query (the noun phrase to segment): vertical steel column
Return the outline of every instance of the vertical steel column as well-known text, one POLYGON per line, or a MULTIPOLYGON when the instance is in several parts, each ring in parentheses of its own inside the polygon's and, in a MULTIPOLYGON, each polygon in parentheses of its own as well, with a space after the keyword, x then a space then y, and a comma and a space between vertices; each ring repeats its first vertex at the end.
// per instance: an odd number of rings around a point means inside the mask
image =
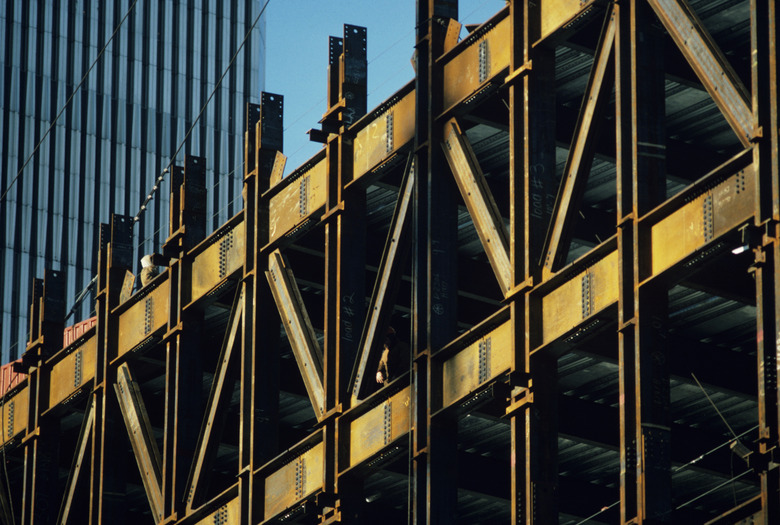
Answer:
POLYGON ((759 182, 756 186, 757 196, 757 223, 763 223, 768 220, 780 221, 780 179, 779 136, 780 124, 778 116, 778 54, 777 50, 778 30, 778 5, 776 0, 751 0, 751 41, 752 101, 755 131, 754 166, 757 172, 759 182))
MULTIPOLYGON (((357 355, 362 324, 365 317, 365 188, 360 185, 347 186, 353 179, 353 162, 352 135, 348 128, 366 113, 367 101, 367 29, 345 24, 340 54, 335 56, 339 50, 338 39, 330 39, 331 57, 328 82, 329 92, 328 110, 323 121, 323 129, 338 133, 330 136, 326 145, 328 173, 325 232, 325 316, 324 374, 325 404, 324 438, 326 450, 325 479, 325 498, 321 506, 323 524, 334 518, 344 523, 359 523, 361 514, 362 487, 356 479, 338 479, 339 425, 335 417, 347 407, 350 374, 357 355), (334 509, 326 497, 330 494, 338 494, 334 509)), ((348 434, 341 439, 349 440, 348 434)))
POLYGON ((778 353, 780 349, 780 309, 777 304, 780 293, 780 280, 777 275, 780 270, 780 244, 776 231, 774 236, 764 238, 764 244, 755 249, 756 259, 753 268, 756 283, 757 305, 757 345, 758 377, 759 459, 754 463, 761 482, 762 523, 768 525, 776 522, 780 516, 780 497, 778 493, 780 486, 780 468, 771 465, 771 459, 777 452, 780 423, 778 395, 777 368, 780 357, 778 353))
MULTIPOLYGON (((525 89, 522 75, 529 75, 525 27, 526 21, 526 1, 514 0, 510 4, 510 43, 509 126, 510 255, 514 290, 510 305, 512 329, 512 363, 510 380, 511 398, 513 405, 521 400, 521 394, 530 392, 530 363, 527 357, 525 339, 525 295, 517 288, 526 278, 527 259, 526 226, 528 221, 525 188, 524 130, 525 114, 523 107, 525 89)), ((511 448, 510 454, 511 476, 511 522, 516 524, 525 523, 527 514, 526 496, 525 441, 525 417, 524 410, 510 414, 511 448)))
POLYGON ((615 5, 618 24, 616 35, 616 97, 618 248, 620 256, 619 337, 621 523, 662 523, 671 521, 670 414, 668 356, 665 337, 667 290, 664 284, 655 282, 639 288, 650 253, 647 247, 639 246, 638 218, 665 199, 664 75, 662 59, 662 35, 656 27, 653 13, 645 2, 633 0, 615 5))
POLYGON ((557 469, 557 358, 553 355, 538 356, 531 361, 531 350, 538 345, 541 307, 539 300, 530 291, 534 283, 540 279, 545 234, 552 217, 556 194, 555 145, 555 131, 554 50, 543 44, 533 46, 540 36, 541 13, 538 6, 517 0, 510 4, 511 41, 509 86, 511 259, 513 271, 513 291, 511 306, 513 341, 513 360, 510 404, 507 410, 511 425, 512 447, 511 453, 512 519, 514 523, 558 523, 557 469))
POLYGON ((245 135, 244 190, 244 223, 246 244, 243 283, 244 311, 242 334, 239 457, 239 496, 241 503, 241 524, 255 523, 262 511, 255 508, 263 502, 262 486, 255 488, 253 471, 278 453, 279 369, 279 317, 263 274, 268 268, 268 258, 259 251, 268 241, 268 200, 261 197, 269 187, 277 156, 283 147, 283 96, 270 93, 261 93, 261 105, 247 104, 247 130, 245 135))
POLYGON ((325 234, 325 307, 324 386, 326 394, 326 411, 341 410, 346 403, 349 377, 357 352, 364 317, 365 291, 365 189, 355 185, 346 189, 352 178, 353 150, 349 126, 365 114, 367 69, 366 48, 366 28, 345 25, 341 54, 329 69, 329 108, 323 123, 324 128, 332 127, 339 134, 331 134, 326 146, 328 171, 325 234))
POLYGON ((164 436, 162 456, 163 466, 162 478, 163 516, 170 517, 183 514, 186 501, 185 488, 190 466, 194 458, 200 422, 202 418, 201 396, 192 394, 202 389, 202 360, 199 342, 198 328, 201 324, 198 313, 191 310, 183 311, 191 297, 191 258, 187 253, 205 237, 206 217, 205 158, 186 155, 179 185, 176 177, 172 177, 172 197, 170 201, 170 235, 163 248, 165 254, 174 258, 169 267, 170 295, 166 339, 166 378, 164 436))
POLYGON ((95 410, 95 420, 93 429, 90 476, 90 494, 89 523, 96 525, 103 523, 110 524, 126 523, 123 496, 125 489, 125 472, 123 458, 125 453, 126 433, 112 387, 116 381, 116 366, 110 364, 117 354, 118 330, 118 319, 110 313, 118 304, 125 274, 132 266, 132 218, 128 216, 112 215, 110 226, 101 224, 96 304, 97 318, 97 354, 95 386, 92 393, 95 410))
POLYGON ((752 101, 755 126, 754 168, 758 176, 755 219, 764 234, 756 253, 755 271, 757 316, 757 344, 758 374, 759 460, 756 467, 761 483, 762 523, 768 524, 780 521, 780 468, 771 464, 769 457, 776 456, 780 440, 780 392, 777 381, 778 364, 780 360, 780 236, 780 195, 778 147, 780 127, 778 116, 778 80, 777 47, 778 37, 777 0, 751 0, 752 101))
POLYGON ((524 176, 525 216, 525 250, 524 257, 526 278, 534 277, 535 282, 539 280, 544 259, 544 246, 547 230, 552 220, 558 188, 556 164, 555 49, 543 42, 535 44, 541 35, 541 10, 537 3, 528 3, 524 13, 523 30, 523 64, 517 67, 527 66, 530 70, 522 79, 523 93, 523 147, 522 151, 524 176))
POLYGON ((434 383, 442 378, 440 371, 433 370, 432 353, 450 341, 455 334, 457 322, 457 258, 452 255, 457 252, 457 190, 449 172, 441 147, 443 123, 436 122, 436 116, 442 111, 443 79, 442 67, 435 61, 444 52, 444 38, 449 19, 458 19, 458 0, 417 0, 416 73, 416 96, 415 165, 419 175, 415 180, 415 200, 413 226, 413 311, 412 350, 414 354, 413 383, 416 399, 416 411, 413 434, 414 475, 413 518, 415 523, 453 523, 457 508, 457 481, 455 460, 457 451, 457 421, 450 414, 431 419, 431 407, 435 405, 434 397, 442 386, 434 383))
POLYGON ((30 343, 23 357, 23 362, 33 365, 28 374, 29 399, 27 437, 24 442, 24 472, 22 520, 23 524, 48 523, 56 519, 56 502, 58 483, 59 419, 50 414, 46 417, 41 416, 48 407, 49 387, 48 370, 43 370, 43 364, 46 359, 61 349, 65 310, 64 299, 64 274, 46 269, 43 280, 34 279, 30 321, 30 343))

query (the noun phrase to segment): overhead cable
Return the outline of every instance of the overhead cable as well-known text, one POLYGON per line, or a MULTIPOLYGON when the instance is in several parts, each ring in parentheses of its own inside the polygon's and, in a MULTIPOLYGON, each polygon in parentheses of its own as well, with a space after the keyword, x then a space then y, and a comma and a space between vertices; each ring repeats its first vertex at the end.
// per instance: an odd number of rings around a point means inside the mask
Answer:
POLYGON ((33 151, 28 157, 11 182, 0 197, 0 202, 2 202, 20 177, 25 168, 36 154, 42 144, 62 114, 68 106, 85 81, 87 77, 116 35, 123 23, 127 18, 135 6, 138 0, 134 0, 129 8, 114 30, 112 34, 100 50, 97 56, 83 76, 78 84, 36 145, 33 151))
POLYGON ((148 204, 159 189, 160 183, 164 180, 165 174, 169 172, 175 161, 176 157, 183 147, 213 97, 248 39, 270 2, 270 0, 266 1, 250 28, 245 35, 243 40, 234 53, 230 61, 215 85, 208 98, 204 104, 176 150, 171 157, 169 163, 156 180, 154 185, 142 204, 137 213, 133 219, 134 223, 139 221, 148 204))

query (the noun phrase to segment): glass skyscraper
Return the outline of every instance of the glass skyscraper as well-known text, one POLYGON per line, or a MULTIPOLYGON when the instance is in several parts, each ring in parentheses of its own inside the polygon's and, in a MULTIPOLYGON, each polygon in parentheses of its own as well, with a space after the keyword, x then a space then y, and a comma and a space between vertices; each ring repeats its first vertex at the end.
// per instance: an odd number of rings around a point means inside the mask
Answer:
MULTIPOLYGON (((96 273, 99 223, 108 222, 111 213, 135 215, 197 116, 263 6, 259 0, 0 0, 0 56, 3 80, 0 86, 0 193, 7 189, 118 25, 117 33, 0 205, 0 296, 2 303, 0 338, 3 363, 22 354, 27 340, 30 282, 49 268, 67 272, 66 312, 96 273)), ((246 102, 257 103, 264 83, 265 21, 261 19, 175 160, 182 166, 185 153, 207 158, 208 210, 211 230, 242 209, 243 137, 246 102)), ((169 182, 167 177, 135 229, 138 254, 157 252, 167 235, 169 182)), ((68 321, 78 321, 90 315, 94 304, 90 296, 68 321)))

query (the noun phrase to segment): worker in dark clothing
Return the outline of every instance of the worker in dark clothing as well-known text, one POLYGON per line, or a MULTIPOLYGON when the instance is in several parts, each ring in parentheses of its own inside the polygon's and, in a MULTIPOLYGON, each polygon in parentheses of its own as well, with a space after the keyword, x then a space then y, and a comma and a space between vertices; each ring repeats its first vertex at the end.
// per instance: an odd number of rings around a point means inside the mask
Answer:
POLYGON ((383 350, 376 373, 376 381, 380 384, 386 384, 404 373, 408 368, 408 346, 398 341, 395 330, 391 327, 389 327, 384 341, 383 350))

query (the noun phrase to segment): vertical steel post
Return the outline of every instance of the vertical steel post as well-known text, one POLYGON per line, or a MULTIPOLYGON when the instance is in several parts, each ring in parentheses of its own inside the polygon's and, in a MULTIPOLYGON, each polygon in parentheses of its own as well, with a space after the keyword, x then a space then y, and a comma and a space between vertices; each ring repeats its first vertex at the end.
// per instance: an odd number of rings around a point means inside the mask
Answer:
POLYGON ((772 467, 769 459, 780 445, 780 389, 777 382, 777 367, 780 360, 780 272, 780 195, 778 147, 780 128, 778 113, 778 65, 777 61, 778 23, 777 0, 751 0, 752 103, 754 116, 754 168, 757 174, 755 222, 763 234, 760 246, 755 250, 756 258, 754 269, 756 292, 758 383, 759 460, 756 467, 761 483, 762 524, 768 524, 780 521, 780 469, 776 466, 772 467))
POLYGON ((92 393, 95 410, 95 421, 93 429, 91 458, 89 523, 94 525, 103 524, 125 523, 126 517, 123 498, 125 487, 124 448, 126 443, 126 434, 112 386, 116 381, 116 367, 110 364, 117 354, 118 332, 118 318, 110 313, 118 304, 125 274, 132 266, 132 217, 113 214, 110 225, 101 225, 97 295, 97 354, 95 386, 92 393))
POLYGON ((761 224, 768 220, 780 221, 780 181, 779 134, 780 124, 778 114, 778 55, 777 51, 778 29, 778 5, 776 0, 751 0, 751 48, 752 102, 754 117, 754 167, 758 175, 759 182, 756 186, 757 211, 756 216, 757 223, 761 224))
MULTIPOLYGON (((339 133, 330 135, 326 146, 328 173, 325 228, 325 309, 324 382, 326 409, 324 440, 326 450, 325 493, 338 496, 333 510, 343 523, 356 523, 360 521, 362 498, 354 494, 362 491, 357 479, 344 478, 343 483, 338 476, 338 462, 339 426, 336 418, 349 404, 348 390, 350 374, 358 351, 360 332, 365 316, 365 188, 360 185, 347 186, 352 180, 353 153, 350 126, 365 114, 367 103, 367 30, 363 27, 344 25, 343 39, 330 39, 329 90, 329 105, 322 127, 339 133)), ((331 518, 331 503, 325 497, 321 508, 324 523, 331 518)))
POLYGON ((59 271, 45 270, 44 280, 34 279, 30 321, 30 343, 22 359, 33 366, 28 373, 28 383, 29 395, 27 437, 24 442, 24 470, 22 523, 27 524, 51 522, 56 519, 56 490, 58 485, 59 419, 50 414, 44 417, 43 413, 48 407, 48 393, 49 383, 48 370, 43 368, 44 360, 61 349, 65 310, 64 299, 64 275, 59 271))
POLYGON ((780 297, 780 280, 777 275, 780 270, 780 242, 775 231, 774 237, 765 237, 763 245, 755 249, 756 259, 753 268, 756 286, 757 302, 757 339, 758 403, 759 434, 758 438, 759 458, 754 464, 760 478, 761 488, 762 523, 768 525, 777 521, 780 516, 780 498, 777 493, 780 488, 780 468, 771 466, 770 458, 777 449, 780 423, 778 395, 777 368, 780 357, 780 312, 778 306, 778 297, 780 297))
POLYGON ((198 313, 191 310, 183 311, 191 297, 191 258, 187 253, 205 237, 206 223, 205 158, 186 155, 179 185, 172 182, 172 193, 170 215, 170 235, 163 248, 165 254, 174 257, 169 267, 169 286, 170 292, 166 341, 166 375, 164 437, 162 454, 163 468, 162 477, 163 515, 167 517, 183 514, 186 501, 185 488, 190 466, 195 455, 199 426, 202 416, 201 396, 191 394, 202 389, 202 361, 198 328, 201 324, 198 313))
POLYGON ((665 199, 664 79, 662 35, 656 27, 653 13, 645 2, 633 0, 615 5, 618 24, 615 41, 616 50, 616 99, 618 246, 620 259, 619 338, 621 523, 665 523, 671 520, 671 482, 670 415, 668 353, 665 337, 667 290, 664 284, 656 282, 640 287, 650 255, 648 247, 640 246, 638 218, 665 199))
POLYGON ((416 398, 416 412, 413 434, 414 476, 413 518, 415 523, 453 523, 457 508, 456 464, 457 440, 457 421, 449 414, 431 419, 431 407, 435 405, 440 371, 435 370, 431 355, 454 337, 457 320, 457 270, 455 254, 457 243, 457 190, 451 177, 441 149, 442 123, 435 120, 442 109, 443 79, 442 66, 435 61, 444 52, 444 38, 449 19, 458 19, 458 0, 417 0, 416 71, 416 99, 415 162, 419 175, 415 180, 415 199, 413 226, 413 309, 412 349, 414 353, 413 386, 416 398))
POLYGON ((555 131, 554 50, 543 44, 533 46, 540 36, 541 12, 537 5, 522 1, 513 1, 510 5, 511 40, 509 89, 510 163, 510 185, 511 259, 514 277, 511 311, 514 352, 511 382, 510 416, 512 443, 511 455, 512 519, 514 523, 557 523, 557 358, 553 355, 540 356, 531 361, 531 352, 539 343, 538 323, 542 305, 531 291, 533 284, 540 279, 545 234, 552 217, 555 200, 555 131))
MULTIPOLYGON (((518 287, 526 278, 527 259, 526 236, 527 213, 525 187, 524 127, 525 113, 523 106, 525 89, 521 74, 528 74, 526 50, 526 1, 514 0, 510 4, 510 74, 512 81, 509 86, 509 169, 510 213, 510 257, 514 288, 518 287)), ((525 523, 527 514, 525 482, 526 476, 524 459, 526 455, 525 440, 525 422, 524 411, 510 415, 511 449, 510 453, 511 477, 511 523, 525 523)), ((525 297, 516 290, 511 302, 512 343, 511 392, 513 401, 529 389, 530 363, 527 359, 525 339, 525 297)))
POLYGON ((244 313, 242 334, 239 457, 239 496, 241 504, 241 524, 255 523, 263 510, 258 507, 264 499, 262 484, 255 486, 253 471, 278 453, 279 372, 279 317, 263 274, 268 268, 268 258, 261 254, 261 250, 268 241, 268 216, 269 202, 261 196, 270 186, 275 159, 283 147, 283 96, 270 93, 261 93, 261 105, 247 104, 247 130, 245 134, 244 193, 244 222, 246 245, 243 282, 244 313))

